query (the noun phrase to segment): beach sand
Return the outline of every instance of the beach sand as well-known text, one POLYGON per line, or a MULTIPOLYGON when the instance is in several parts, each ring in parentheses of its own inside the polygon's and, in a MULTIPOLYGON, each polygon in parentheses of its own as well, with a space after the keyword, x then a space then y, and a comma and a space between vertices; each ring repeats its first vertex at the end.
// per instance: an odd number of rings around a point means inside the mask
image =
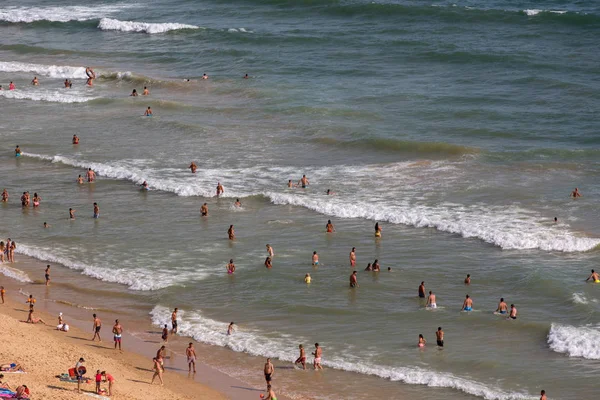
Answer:
MULTIPOLYGON (((36 311, 33 315, 43 319, 48 325, 23 323, 27 318, 27 307, 11 299, 7 299, 5 304, 0 305, 0 326, 2 326, 0 354, 0 363, 20 363, 28 373, 16 374, 7 372, 3 381, 9 383, 13 389, 22 384, 27 385, 31 392, 31 399, 60 399, 87 398, 87 395, 79 395, 75 392, 76 384, 60 381, 56 376, 73 368, 80 357, 84 357, 87 370, 86 377, 94 378, 96 370, 106 371, 115 378, 114 399, 225 399, 226 397, 214 390, 191 380, 180 374, 166 371, 164 375, 165 387, 149 384, 152 377, 152 361, 145 357, 129 351, 117 352, 112 347, 112 341, 90 342, 90 335, 72 326, 68 333, 55 330, 56 322, 54 316, 36 311)), ((93 393, 95 389, 95 382, 81 385, 84 393, 93 393)), ((102 387, 108 386, 103 383, 102 387)))

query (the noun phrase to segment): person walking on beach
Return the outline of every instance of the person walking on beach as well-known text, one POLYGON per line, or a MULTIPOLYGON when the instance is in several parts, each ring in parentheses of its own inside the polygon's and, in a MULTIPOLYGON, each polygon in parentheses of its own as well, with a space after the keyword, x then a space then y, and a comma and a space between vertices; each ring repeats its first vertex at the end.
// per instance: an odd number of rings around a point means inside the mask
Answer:
POLYGON ((164 360, 165 356, 166 346, 162 345, 157 351, 156 358, 158 361, 160 366, 164 373, 164 360))
POLYGON ((321 364, 322 358, 322 349, 319 344, 320 343, 315 343, 315 351, 311 354, 314 355, 314 369, 317 370, 317 369, 322 370, 323 368, 321 364))
POLYGON ((5 262, 5 258, 6 246, 4 242, 2 241, 0 241, 0 262, 3 263, 5 262))
POLYGON ((207 203, 205 203, 201 206, 200 213, 201 211, 201 216, 204 217, 208 216, 208 208, 207 203))
POLYGON ((437 344, 439 347, 443 347, 444 345, 444 333, 442 329, 442 327, 438 327, 438 329, 436 332, 436 336, 437 344))
POLYGON ((298 186, 302 186, 300 187, 304 189, 309 185, 309 181, 305 174, 304 174, 298 183, 298 186))
POLYGON ((177 318, 178 308, 175 308, 171 316, 172 329, 171 332, 172 335, 177 334, 178 327, 177 318))
POLYGON ((216 197, 218 197, 222 194, 224 193, 224 189, 221 183, 219 181, 216 188, 216 197))
POLYGON ((299 362, 302 366, 302 369, 306 370, 306 357, 304 348, 302 344, 300 344, 299 347, 299 351, 300 353, 298 358, 295 362, 295 364, 299 364, 299 362))
POLYGON ((272 363, 270 358, 268 358, 265 364, 264 369, 264 374, 267 385, 268 383, 269 385, 272 379, 272 376, 274 372, 274 367, 272 363))
POLYGON ((102 341, 100 335, 101 325, 101 321, 97 316, 96 314, 93 314, 93 329, 94 335, 92 340, 93 342, 97 336, 99 340, 100 343, 102 341))
POLYGON ((15 261, 14 255, 16 250, 17 246, 15 241, 12 241, 9 252, 9 262, 14 263, 15 261))
POLYGON ((357 272, 355 269, 351 275, 349 279, 350 288, 353 288, 358 287, 357 276, 357 272))
POLYGON ((91 169, 93 168, 88 168, 88 170, 86 174, 87 180, 89 183, 94 182, 96 178, 96 173, 91 169))
POLYGON ((152 385, 156 377, 158 377, 160 382, 160 385, 163 386, 164 384, 162 376, 163 372, 162 367, 160 363, 157 359, 158 358, 153 358, 153 366, 154 374, 151 381, 152 385))
POLYGON ((186 353, 188 365, 188 371, 191 372, 193 366, 193 372, 196 373, 196 353, 192 343, 190 342, 187 349, 186 348, 186 353))
POLYGON ((168 341, 168 337, 169 331, 166 323, 162 331, 162 339, 166 344, 168 341))
POLYGON ((49 286, 50 280, 50 270, 51 266, 49 265, 48 264, 45 270, 45 285, 48 286, 49 286))
POLYGON ((350 265, 351 267, 355 267, 356 263, 356 249, 357 248, 353 247, 349 255, 350 265))
POLYGON ((496 313, 503 314, 507 314, 508 308, 507 304, 505 303, 504 298, 501 298, 496 311, 494 312, 496 313))
POLYGON ((467 294, 462 307, 461 311, 470 312, 472 311, 473 302, 469 295, 467 294))
POLYGON ((33 296, 34 295, 29 295, 28 299, 26 300, 26 304, 30 305, 29 306, 29 310, 32 311, 33 311, 36 300, 33 296))
POLYGON ((113 331, 115 346, 115 351, 117 347, 118 344, 119 350, 119 351, 123 351, 122 350, 121 346, 123 329, 118 319, 115 320, 115 324, 113 327, 113 331))
POLYGON ((228 234, 229 240, 234 240, 235 238, 235 232, 233 224, 232 226, 231 224, 227 232, 228 234))
POLYGON ((93 217, 94 219, 98 219, 99 217, 99 207, 97 203, 95 201, 93 204, 93 217))
POLYGON ((421 298, 425 298, 425 288, 424 281, 422 281, 418 289, 418 297, 421 298))
POLYGON ((594 283, 600 283, 600 277, 598 273, 593 269, 591 270, 591 274, 586 280, 586 282, 591 281, 594 283))

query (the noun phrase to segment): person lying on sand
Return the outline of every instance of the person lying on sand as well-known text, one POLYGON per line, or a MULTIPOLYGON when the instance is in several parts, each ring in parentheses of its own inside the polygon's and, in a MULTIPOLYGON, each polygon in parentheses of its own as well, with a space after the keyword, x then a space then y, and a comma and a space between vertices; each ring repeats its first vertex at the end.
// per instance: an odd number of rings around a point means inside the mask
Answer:
POLYGON ((29 323, 35 324, 40 323, 46 324, 44 320, 40 318, 35 318, 33 315, 33 310, 30 310, 29 313, 28 318, 26 322, 29 323))
POLYGON ((7 364, 1 364, 0 367, 0 371, 7 372, 24 372, 24 371, 23 367, 19 364, 15 363, 11 363, 7 364))

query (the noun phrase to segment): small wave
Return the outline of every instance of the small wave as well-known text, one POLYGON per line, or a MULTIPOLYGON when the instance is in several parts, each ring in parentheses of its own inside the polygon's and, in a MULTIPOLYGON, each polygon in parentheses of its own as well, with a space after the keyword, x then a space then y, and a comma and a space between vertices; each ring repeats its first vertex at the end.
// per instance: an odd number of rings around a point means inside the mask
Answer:
POLYGON ((88 6, 64 6, 30 7, 8 7, 0 9, 0 21, 15 23, 31 23, 39 21, 61 22, 78 21, 83 21, 95 19, 121 11, 127 8, 137 7, 137 4, 117 4, 113 5, 107 5, 87 7, 88 6))
POLYGON ((46 262, 50 262, 60 264, 71 269, 80 271, 85 275, 104 281, 126 285, 132 290, 147 291, 163 289, 184 280, 186 277, 177 277, 170 271, 151 271, 148 269, 130 269, 120 268, 113 266, 101 266, 85 264, 71 259, 70 257, 61 255, 56 253, 57 249, 51 250, 40 247, 32 247, 21 243, 16 252, 46 262))
POLYGON ((174 30, 197 29, 201 29, 198 26, 178 23, 150 23, 130 21, 121 21, 116 19, 106 18, 102 18, 99 23, 98 28, 102 30, 109 30, 127 32, 135 32, 152 34, 163 33, 174 30))
POLYGON ((419 142, 380 138, 366 139, 351 141, 342 141, 331 138, 317 138, 312 140, 322 144, 329 145, 362 148, 369 148, 382 151, 393 152, 417 153, 426 155, 437 154, 441 154, 457 156, 463 155, 476 154, 480 152, 477 148, 447 143, 435 142, 419 142))
POLYGON ((548 343, 551 350, 560 353, 564 353, 571 357, 578 357, 597 360, 600 359, 600 329, 592 327, 577 327, 552 323, 548 336, 548 343))
POLYGON ((84 67, 63 66, 53 65, 34 64, 17 62, 0 62, 0 72, 29 72, 33 74, 50 77, 51 78, 74 79, 87 79, 84 67))
POLYGON ((99 310, 99 308, 95 308, 90 306, 86 306, 78 304, 63 300, 53 300, 49 299, 48 301, 53 302, 59 304, 68 305, 66 306, 77 308, 88 310, 99 310))
POLYGON ((73 94, 68 90, 47 91, 35 92, 15 90, 9 91, 2 90, 4 91, 0 91, 0 96, 10 99, 24 100, 41 101, 60 103, 81 103, 96 99, 94 97, 86 97, 73 94))
MULTIPOLYGON (((178 330, 179 334, 193 338, 200 342, 227 348, 237 352, 241 352, 257 356, 275 358, 292 363, 294 362, 298 343, 311 342, 306 338, 293 337, 289 335, 267 336, 260 331, 246 327, 240 329, 230 336, 226 336, 227 324, 204 317, 200 312, 188 312, 180 310, 178 315, 180 319, 178 330)), ((351 362, 345 357, 328 353, 323 365, 336 369, 368 375, 372 375, 391 380, 410 384, 450 388, 489 400, 521 400, 532 399, 531 395, 514 392, 509 392, 474 381, 456 376, 450 373, 438 372, 419 367, 402 367, 382 366, 364 362, 351 362)), ((150 313, 153 324, 160 327, 170 323, 171 310, 163 306, 157 305, 150 313)))
POLYGON ((244 33, 254 33, 253 31, 245 29, 246 28, 230 28, 226 31, 233 33, 239 32, 244 33))
POLYGON ((2 274, 8 277, 19 281, 25 283, 33 283, 33 282, 29 277, 26 272, 23 271, 15 268, 9 267, 5 265, 0 265, 0 274, 2 274))
POLYGON ((526 9, 522 11, 528 16, 534 16, 543 13, 562 14, 566 14, 567 12, 568 11, 560 10, 551 10, 533 9, 526 9))
POLYGON ((586 297, 584 293, 573 293, 572 295, 572 299, 573 303, 578 304, 590 304, 590 302, 595 303, 599 302, 595 299, 590 300, 586 297))

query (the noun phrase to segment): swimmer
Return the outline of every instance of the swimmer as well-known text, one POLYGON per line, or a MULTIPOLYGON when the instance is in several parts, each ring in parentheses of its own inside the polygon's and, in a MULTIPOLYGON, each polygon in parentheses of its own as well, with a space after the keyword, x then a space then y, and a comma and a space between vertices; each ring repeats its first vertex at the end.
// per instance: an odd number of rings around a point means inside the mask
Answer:
POLYGON ((374 228, 375 230, 375 237, 380 238, 382 236, 381 231, 382 233, 382 228, 380 227, 378 222, 377 221, 374 228))
POLYGON ((547 398, 545 390, 541 390, 540 394, 541 394, 540 400, 547 400, 547 398))
POLYGON ((578 188, 575 188, 573 192, 571 193, 570 197, 576 198, 581 197, 582 197, 581 193, 579 192, 578 188))
POLYGON ((72 140, 72 144, 74 145, 78 145, 79 143, 79 137, 75 134, 74 133, 72 140))
POLYGON ((83 184, 84 182, 84 180, 82 176, 80 174, 77 179, 77 183, 79 184, 83 184))
POLYGON ((365 271, 371 271, 373 270, 372 265, 371 263, 368 263, 367 268, 366 266, 365 271))
POLYGON ((357 271, 353 271, 349 279, 350 288, 354 288, 359 287, 357 280, 357 271))
POLYGON ((326 231, 327 233, 331 233, 335 232, 335 229, 331 221, 332 220, 328 220, 326 227, 326 231))
POLYGON ((146 86, 145 85, 142 93, 142 95, 146 96, 151 94, 150 93, 150 92, 146 86))
POLYGON ((66 88, 70 88, 70 81, 67 79, 65 79, 64 83, 64 87, 66 88))
POLYGON ((203 80, 208 80, 209 78, 207 74, 205 72, 202 77, 203 80))
POLYGON ((273 268, 272 267, 272 262, 271 257, 266 257, 264 264, 267 269, 273 268))
POLYGON ((312 265, 314 266, 318 266, 319 264, 319 259, 318 255, 316 251, 314 251, 312 257, 312 265))
POLYGON ((355 247, 353 247, 349 255, 350 265, 352 267, 354 267, 356 263, 356 253, 355 255, 356 250, 355 247))
POLYGON ((95 201, 93 204, 93 217, 94 219, 98 219, 99 217, 99 207, 97 203, 95 201))
POLYGON ((444 333, 442 329, 442 327, 438 327, 438 329, 436 332, 436 338, 437 344, 439 347, 443 347, 444 345, 444 333))
POLYGON ((204 217, 208 216, 208 208, 207 203, 205 203, 201 206, 200 213, 201 211, 201 216, 204 217))
POLYGON ((228 336, 232 335, 234 333, 235 329, 235 324, 232 320, 228 326, 227 333, 228 336))
POLYGON ((288 185, 287 183, 288 188, 298 187, 297 186, 297 185, 293 183, 291 179, 289 180, 288 181, 288 185))
POLYGON ((148 181, 144 181, 140 186, 141 186, 142 190, 149 190, 149 186, 147 182, 148 181))
POLYGON ((501 314, 506 314, 508 311, 508 307, 504 300, 504 298, 501 298, 496 311, 494 312, 501 314))
POLYGON ((196 163, 192 161, 189 167, 188 168, 190 169, 192 173, 196 173, 197 167, 196 163))
POLYGON ((305 174, 304 174, 298 183, 297 186, 300 186, 304 189, 309 185, 309 181, 305 174))
POLYGON ((90 67, 86 67, 85 71, 87 76, 88 76, 86 83, 86 85, 91 86, 89 87, 93 86, 93 81, 96 77, 96 75, 92 68, 90 67))
POLYGON ((586 279, 586 282, 591 281, 594 283, 600 283, 600 278, 599 274, 592 269, 591 271, 591 275, 586 279))
POLYGON ((308 272, 305 276, 304 281, 306 284, 310 284, 312 279, 309 273, 308 272))
POLYGON ((271 245, 269 244, 267 244, 266 247, 267 252, 272 259, 274 256, 274 251, 271 245))
POLYGON ((375 259, 372 265, 372 270, 375 272, 380 272, 380 265, 378 261, 378 259, 375 259))
POLYGON ((234 274, 235 270, 236 269, 234 264, 233 259, 230 259, 229 263, 227 265, 226 269, 228 274, 234 274))
POLYGON ((235 235, 234 226, 232 225, 231 224, 227 232, 228 234, 229 240, 233 240, 235 239, 235 235))
POLYGON ((429 295, 427 300, 426 307, 432 309, 436 309, 437 307, 435 293, 434 295, 432 291, 429 291, 429 295))
POLYGON ((9 90, 15 90, 16 88, 16 87, 12 81, 9 84, 9 90))
POLYGON ((418 346, 420 348, 421 348, 425 347, 426 341, 421 333, 420 335, 419 333, 418 346))
POLYGON ((222 194, 224 193, 224 189, 220 182, 218 182, 216 189, 216 197, 218 197, 222 194))
POLYGON ((245 79, 249 79, 249 75, 248 74, 244 74, 246 75, 242 78, 245 79))
POLYGON ((558 218, 556 217, 554 217, 554 222, 555 224, 558 223, 558 218))
POLYGON ((20 148, 18 144, 15 149, 15 155, 16 157, 20 157, 22 153, 21 149, 20 148))
POLYGON ((39 81, 37 77, 34 77, 32 81, 31 82, 32 85, 37 86, 39 85, 39 81))
POLYGON ((470 273, 469 275, 468 273, 464 281, 465 286, 466 285, 470 285, 471 281, 470 273))
POLYGON ((461 310, 461 311, 465 311, 468 312, 472 311, 473 302, 469 295, 467 294, 461 310))
POLYGON ((390 267, 388 267, 387 270, 388 272, 392 272, 392 268, 390 267))
POLYGON ((71 208, 69 208, 69 218, 71 219, 75 219, 75 210, 71 208))
POLYGON ((425 298, 425 288, 424 281, 422 281, 418 289, 418 297, 421 298, 425 298))
POLYGON ((50 225, 46 223, 48 222, 44 222, 43 225, 44 228, 49 228, 50 226, 50 225))
POLYGON ((325 195, 335 195, 335 192, 334 192, 329 189, 327 189, 325 193, 327 194, 325 195))
POLYGON ((86 174, 87 180, 90 183, 95 181, 96 177, 96 173, 90 168, 88 168, 88 170, 86 174))
POLYGON ((305 351, 302 344, 300 344, 299 347, 299 356, 294 363, 295 364, 300 364, 302 365, 302 369, 306 370, 306 358, 305 351))
POLYGON ((239 199, 236 199, 235 204, 234 202, 234 207, 242 207, 242 204, 239 199))
POLYGON ((315 370, 319 369, 322 370, 323 368, 321 364, 322 354, 322 349, 319 345, 319 343, 315 343, 315 350, 316 351, 311 354, 314 355, 314 368, 315 370))
POLYGON ((509 317, 506 319, 511 319, 516 320, 517 318, 517 310, 513 303, 512 305, 511 303, 511 307, 509 317))
POLYGON ((145 110, 144 116, 152 116, 153 114, 150 106, 149 105, 146 111, 145 110))
POLYGON ((130 95, 130 97, 136 97, 138 96, 137 89, 136 91, 135 87, 130 95))
POLYGON ((8 193, 7 189, 3 189, 2 195, 1 196, 2 202, 8 202, 9 197, 9 193, 8 193))

